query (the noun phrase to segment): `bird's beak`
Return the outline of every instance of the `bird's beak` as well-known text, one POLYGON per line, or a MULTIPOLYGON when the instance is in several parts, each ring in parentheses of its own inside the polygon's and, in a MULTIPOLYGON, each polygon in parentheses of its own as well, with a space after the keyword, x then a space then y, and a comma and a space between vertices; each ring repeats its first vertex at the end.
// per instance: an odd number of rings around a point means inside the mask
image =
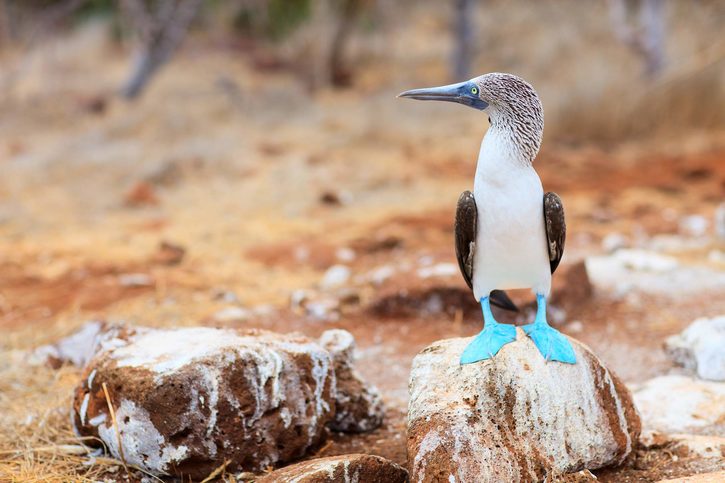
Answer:
POLYGON ((432 100, 452 102, 458 103, 481 110, 488 108, 488 103, 482 100, 478 94, 478 86, 473 82, 467 81, 465 82, 437 87, 408 90, 398 95, 400 97, 422 100, 432 100))

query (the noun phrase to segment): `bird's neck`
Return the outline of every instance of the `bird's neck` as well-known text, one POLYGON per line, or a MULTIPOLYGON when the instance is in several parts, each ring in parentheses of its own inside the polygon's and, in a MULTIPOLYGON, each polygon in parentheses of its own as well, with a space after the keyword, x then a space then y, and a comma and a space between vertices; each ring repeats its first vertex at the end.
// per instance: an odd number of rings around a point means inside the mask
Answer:
POLYGON ((504 125, 498 125, 492 122, 491 126, 484 136, 480 149, 476 172, 476 183, 484 181, 488 184, 504 183, 518 172, 522 170, 533 170, 532 163, 537 152, 530 153, 521 142, 521 137, 509 127, 504 125))

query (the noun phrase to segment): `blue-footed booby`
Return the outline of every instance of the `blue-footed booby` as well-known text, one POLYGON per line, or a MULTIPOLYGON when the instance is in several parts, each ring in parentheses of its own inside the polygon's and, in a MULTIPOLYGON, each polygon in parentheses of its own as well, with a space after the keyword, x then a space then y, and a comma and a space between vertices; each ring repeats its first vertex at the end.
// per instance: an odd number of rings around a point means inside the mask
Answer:
POLYGON ((482 141, 474 181, 473 193, 466 191, 459 197, 455 221, 455 249, 461 273, 483 310, 484 328, 466 348, 461 356, 461 365, 491 358, 506 344, 516 339, 516 328, 512 325, 498 323, 491 312, 490 303, 508 308, 515 308, 503 290, 509 289, 530 288, 536 296, 537 310, 535 321, 522 327, 546 360, 575 364, 575 354, 568 339, 549 325, 546 319, 546 300, 551 290, 551 278, 563 255, 566 230, 562 201, 555 193, 544 193, 541 181, 532 164, 540 148, 544 126, 543 107, 533 87, 521 78, 507 73, 489 73, 464 82, 438 87, 409 90, 398 96, 415 99, 455 102, 487 112, 490 125, 482 141))

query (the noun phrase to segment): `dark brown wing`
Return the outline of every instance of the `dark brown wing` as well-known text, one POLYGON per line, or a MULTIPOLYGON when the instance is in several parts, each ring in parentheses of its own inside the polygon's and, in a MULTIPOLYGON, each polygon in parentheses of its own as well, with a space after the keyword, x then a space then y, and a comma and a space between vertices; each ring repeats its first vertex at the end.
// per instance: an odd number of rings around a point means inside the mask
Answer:
MULTIPOLYGON (((455 247, 456 255, 460 270, 469 288, 473 289, 473 261, 475 250, 475 242, 477 230, 477 208, 473 194, 469 191, 464 191, 459 198, 455 218, 455 247)), ((505 309, 514 311, 518 311, 517 306, 513 303, 505 292, 500 290, 493 290, 490 295, 490 300, 492 304, 505 309)))
POLYGON ((548 246, 548 250, 552 275, 560 263, 563 255, 566 235, 566 226, 563 205, 559 196, 552 192, 549 192, 544 195, 544 216, 548 246))

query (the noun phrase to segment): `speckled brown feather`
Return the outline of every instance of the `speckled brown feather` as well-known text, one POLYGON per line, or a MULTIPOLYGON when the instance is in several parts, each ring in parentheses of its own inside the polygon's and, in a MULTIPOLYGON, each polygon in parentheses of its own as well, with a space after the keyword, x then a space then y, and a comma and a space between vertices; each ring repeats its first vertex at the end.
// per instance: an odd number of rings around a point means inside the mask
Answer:
POLYGON ((560 263, 564 251, 566 232, 565 216, 562 202, 558 195, 552 192, 547 192, 544 196, 544 200, 543 204, 545 225, 548 244, 548 250, 552 275, 560 263))
MULTIPOLYGON (((460 196, 457 205, 454 231, 456 256, 461 273, 469 288, 473 289, 473 259, 475 251, 475 242, 477 230, 477 222, 478 216, 476 203, 472 192, 468 191, 464 191, 460 196)), ((490 295, 490 300, 492 304, 505 309, 513 311, 518 311, 518 307, 513 303, 505 292, 501 290, 493 290, 490 295)))

